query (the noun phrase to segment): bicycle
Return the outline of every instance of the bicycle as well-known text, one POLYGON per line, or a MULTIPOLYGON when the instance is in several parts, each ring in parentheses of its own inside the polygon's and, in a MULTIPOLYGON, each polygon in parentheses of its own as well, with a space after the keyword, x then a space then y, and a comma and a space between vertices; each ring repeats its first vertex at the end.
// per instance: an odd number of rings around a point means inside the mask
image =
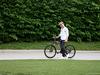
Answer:
MULTIPOLYGON (((55 40, 59 38, 51 38, 54 40, 53 44, 47 45, 44 50, 44 53, 47 58, 51 58, 55 57, 55 55, 60 53, 61 49, 59 43, 61 42, 55 40), (58 51, 55 46, 55 43, 57 45, 60 50, 58 51)), ((75 56, 76 52, 75 47, 72 45, 66 45, 65 48, 69 54, 69 57, 67 58, 73 58, 75 56)))

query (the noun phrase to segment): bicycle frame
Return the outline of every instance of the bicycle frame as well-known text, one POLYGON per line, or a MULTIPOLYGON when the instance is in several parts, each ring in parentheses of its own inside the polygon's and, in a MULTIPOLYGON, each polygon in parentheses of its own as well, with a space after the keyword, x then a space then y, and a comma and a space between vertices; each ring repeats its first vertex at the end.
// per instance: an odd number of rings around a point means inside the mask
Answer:
MULTIPOLYGON (((53 46, 56 44, 58 47, 60 51, 61 49, 61 48, 58 43, 60 42, 55 40, 57 39, 55 37, 54 39, 53 46)), ((70 53, 70 49, 68 48, 67 49, 70 53)), ((58 51, 57 53, 59 53, 58 51)))
POLYGON ((61 48, 58 43, 60 42, 55 40, 57 39, 54 39, 53 46, 56 44, 58 47, 60 51, 61 49, 61 48))

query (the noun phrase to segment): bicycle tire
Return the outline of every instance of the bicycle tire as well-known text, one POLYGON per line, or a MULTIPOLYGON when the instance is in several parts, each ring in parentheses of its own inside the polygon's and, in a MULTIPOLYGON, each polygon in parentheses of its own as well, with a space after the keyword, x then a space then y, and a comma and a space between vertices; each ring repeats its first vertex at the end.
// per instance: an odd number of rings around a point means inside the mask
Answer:
POLYGON ((47 58, 51 58, 55 57, 56 53, 56 49, 55 46, 51 45, 47 45, 44 50, 44 53, 47 58), (50 50, 49 48, 50 46, 50 50))
POLYGON ((69 57, 67 58, 73 58, 75 56, 76 52, 75 47, 72 45, 68 45, 64 47, 66 48, 66 49, 69 54, 69 57))

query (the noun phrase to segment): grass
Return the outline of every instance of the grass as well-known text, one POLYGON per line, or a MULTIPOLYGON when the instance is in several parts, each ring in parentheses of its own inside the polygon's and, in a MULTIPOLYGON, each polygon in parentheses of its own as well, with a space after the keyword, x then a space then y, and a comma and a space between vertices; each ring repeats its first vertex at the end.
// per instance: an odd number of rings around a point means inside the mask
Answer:
MULTIPOLYGON (((8 43, 0 44, 0 49, 44 49, 48 44, 52 44, 54 42, 52 41, 47 41, 49 42, 45 41, 41 41, 39 42, 12 42, 8 43)), ((81 43, 77 42, 70 41, 66 44, 71 45, 73 45, 76 49, 77 50, 100 50, 100 42, 79 42, 81 43)))
POLYGON ((94 61, 90 60, 53 60, 49 59, 51 60, 0 60, 0 75, 88 75, 92 74, 93 75, 97 74, 100 75, 100 60, 92 60, 94 61))

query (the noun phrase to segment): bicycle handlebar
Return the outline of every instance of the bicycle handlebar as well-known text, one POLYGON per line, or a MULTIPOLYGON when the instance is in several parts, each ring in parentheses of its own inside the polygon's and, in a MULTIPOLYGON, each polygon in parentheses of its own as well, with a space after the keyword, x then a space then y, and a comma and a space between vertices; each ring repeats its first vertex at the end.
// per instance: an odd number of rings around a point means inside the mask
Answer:
POLYGON ((60 38, 58 38, 53 37, 50 39, 56 40, 60 38))

